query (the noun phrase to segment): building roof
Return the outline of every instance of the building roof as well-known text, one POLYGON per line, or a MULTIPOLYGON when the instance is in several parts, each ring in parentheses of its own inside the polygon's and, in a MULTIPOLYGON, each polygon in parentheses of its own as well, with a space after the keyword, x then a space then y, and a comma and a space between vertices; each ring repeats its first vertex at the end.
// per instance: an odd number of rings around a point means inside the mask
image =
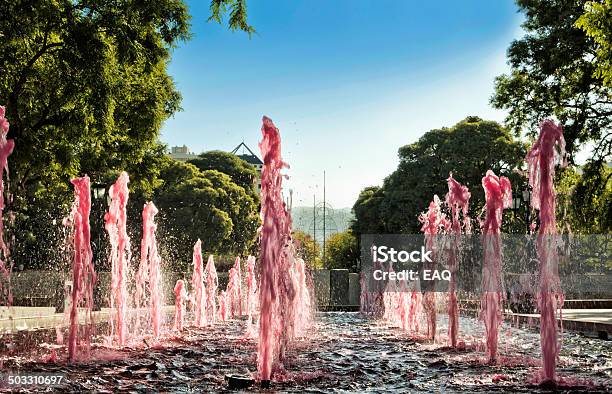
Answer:
POLYGON ((259 157, 255 155, 251 149, 243 142, 241 142, 238 146, 231 151, 231 153, 235 154, 240 158, 250 164, 257 165, 263 165, 263 163, 259 157), (238 150, 242 147, 243 149, 242 154, 237 154, 238 150), (245 148, 248 153, 248 154, 244 152, 245 148))

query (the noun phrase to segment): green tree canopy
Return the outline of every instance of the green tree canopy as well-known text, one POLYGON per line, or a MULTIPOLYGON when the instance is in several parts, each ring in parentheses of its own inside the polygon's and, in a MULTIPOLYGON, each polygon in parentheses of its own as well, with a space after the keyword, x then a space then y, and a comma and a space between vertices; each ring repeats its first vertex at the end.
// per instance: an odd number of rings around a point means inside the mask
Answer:
POLYGON ((258 176, 257 170, 250 164, 241 159, 237 156, 231 153, 215 150, 200 154, 197 158, 187 161, 203 171, 210 170, 216 170, 226 174, 237 184, 244 188, 246 192, 258 201, 258 195, 255 189, 255 181, 258 176))
POLYGON ((28 191, 39 192, 58 183, 67 183, 70 177, 86 173, 97 183, 108 170, 129 170, 142 164, 148 150, 154 149, 162 122, 179 108, 180 96, 166 70, 170 49, 180 41, 189 38, 189 16, 184 2, 173 0, 146 2, 129 1, 119 2, 106 0, 94 2, 38 1, 8 1, 0 16, 0 35, 3 41, 2 61, 3 69, 0 75, 0 102, 7 104, 7 113, 11 126, 8 138, 15 138, 16 147, 10 161, 14 191, 22 194, 28 191))
POLYGON ((323 263, 324 268, 329 269, 348 269, 355 273, 358 268, 358 261, 360 257, 360 250, 358 244, 357 239, 350 230, 347 231, 333 234, 326 240, 325 251, 325 260, 323 263))
POLYGON ((593 39, 597 47, 596 55, 597 67, 594 77, 603 79, 605 85, 612 88, 612 0, 601 0, 599 1, 588 1, 585 5, 585 13, 576 21, 576 26, 584 30, 589 37, 593 39))
POLYGON ((572 168, 568 168, 561 171, 556 180, 557 204, 557 221, 562 231, 575 233, 590 234, 608 234, 612 226, 612 180, 612 168, 607 164, 606 166, 596 166, 599 172, 595 174, 593 169, 583 167, 580 171, 572 168), (605 183, 595 182, 592 178, 609 180, 605 183))
POLYGON ((225 15, 229 13, 228 27, 232 30, 240 30, 246 32, 250 35, 255 33, 255 29, 248 22, 247 9, 246 0, 212 0, 210 8, 211 10, 211 15, 208 21, 214 21, 221 24, 225 15))
MULTIPOLYGON (((592 187, 576 190, 587 193, 605 190, 610 179, 601 177, 605 165, 612 155, 612 87, 606 83, 606 70, 609 66, 610 30, 610 1, 592 1, 585 7, 585 1, 567 0, 517 0, 518 7, 525 15, 524 29, 526 34, 511 44, 508 50, 508 59, 512 69, 510 74, 498 76, 492 103, 495 107, 507 110, 506 124, 519 134, 523 131, 533 137, 538 131, 538 125, 544 118, 555 117, 563 124, 570 164, 574 161, 576 152, 588 143, 593 145, 589 162, 584 168, 585 178, 594 183, 592 187)), ((584 195, 576 197, 586 201, 593 201, 597 196, 584 195)))
POLYGON ((160 211, 160 232, 166 236, 167 255, 176 267, 186 267, 190 264, 193 245, 199 237, 202 241, 202 248, 205 253, 242 255, 253 251, 256 239, 256 232, 259 225, 258 209, 251 196, 246 193, 242 187, 234 183, 229 176, 218 171, 212 170, 201 171, 193 165, 169 159, 160 174, 163 183, 156 192, 154 200, 160 211))
POLYGON ((358 235, 365 234, 376 234, 385 232, 385 227, 382 218, 382 205, 384 198, 384 191, 379 186, 370 186, 361 191, 356 202, 353 206, 353 212, 355 217, 351 224, 352 232, 358 235))
POLYGON ((372 230, 382 229, 384 233, 419 233, 420 224, 418 220, 419 214, 426 209, 434 194, 443 199, 448 190, 446 180, 450 173, 460 182, 468 187, 472 195, 470 202, 470 210, 472 217, 479 213, 484 205, 484 192, 480 182, 487 170, 491 169, 498 175, 510 177, 516 190, 522 190, 524 179, 515 171, 521 167, 526 151, 523 144, 514 140, 510 132, 496 122, 483 120, 477 117, 469 117, 450 128, 444 128, 432 130, 426 133, 415 143, 403 146, 399 150, 400 162, 397 169, 384 180, 383 186, 380 190, 370 189, 363 192, 354 208, 357 221, 353 227, 357 235, 363 234, 363 227, 372 230), (375 211, 360 212, 365 203, 373 207, 375 211), (359 223, 360 218, 370 218, 365 224, 359 223), (380 218, 376 225, 376 217, 380 218))
MULTIPOLYGON (((145 200, 150 199, 160 184, 159 175, 165 153, 158 139, 162 123, 180 108, 180 95, 167 71, 172 49, 180 42, 189 38, 190 19, 185 2, 181 0, 125 1, 98 0, 94 1, 40 1, 11 0, 3 2, 0 14, 0 37, 3 43, 0 58, 0 104, 7 107, 7 117, 11 125, 8 137, 16 140, 16 147, 9 161, 11 175, 10 188, 14 198, 7 202, 16 219, 6 225, 15 237, 13 256, 17 264, 25 263, 25 267, 57 263, 57 249, 49 244, 50 240, 62 242, 61 218, 67 214, 72 197, 70 178, 86 174, 91 177, 93 186, 109 186, 123 169, 130 174, 130 216, 140 211, 145 200)), ((229 12, 229 28, 253 32, 247 22, 245 1, 215 1, 211 2, 212 19, 221 21, 229 12)), ((101 214, 96 207, 91 217, 101 214)))

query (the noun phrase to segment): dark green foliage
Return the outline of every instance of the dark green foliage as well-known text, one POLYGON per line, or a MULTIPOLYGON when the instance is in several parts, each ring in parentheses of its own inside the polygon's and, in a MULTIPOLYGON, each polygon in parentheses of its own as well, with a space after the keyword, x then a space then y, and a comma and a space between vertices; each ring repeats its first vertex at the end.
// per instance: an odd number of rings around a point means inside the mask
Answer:
POLYGON ((479 214, 484 204, 484 194, 481 181, 487 170, 492 169, 496 174, 510 177, 514 190, 523 190, 524 180, 515 170, 520 168, 526 152, 524 145, 513 140, 509 131, 495 122, 482 120, 476 117, 469 117, 450 128, 435 129, 426 133, 415 143, 401 147, 399 151, 400 162, 397 170, 386 178, 382 188, 369 187, 364 190, 353 207, 356 219, 352 227, 356 235, 371 233, 413 233, 417 235, 420 231, 419 214, 425 210, 435 193, 443 200, 448 190, 446 180, 451 172, 457 180, 468 187, 472 195, 470 202, 470 211, 472 216, 479 214))
POLYGON ((194 165, 202 171, 211 170, 211 169, 220 171, 230 176, 233 182, 244 188, 246 192, 252 196, 259 203, 259 198, 255 189, 256 181, 258 174, 256 168, 233 154, 216 150, 218 151, 211 151, 200 154, 196 159, 189 160, 189 163, 194 165))
MULTIPOLYGON (((570 164, 574 161, 575 154, 586 142, 593 145, 590 158, 584 169, 583 181, 591 184, 575 189, 575 202, 597 201, 598 196, 589 193, 599 193, 609 187, 610 178, 603 176, 602 170, 612 156, 612 88, 605 83, 606 74, 600 69, 607 66, 598 57, 605 53, 606 40, 602 33, 609 28, 609 21, 604 17, 609 11, 609 1, 592 3, 606 3, 598 9, 585 7, 585 2, 580 0, 517 0, 517 4, 527 18, 523 26, 527 33, 524 37, 513 42, 508 50, 508 59, 512 69, 510 74, 496 77, 496 90, 491 102, 495 107, 508 110, 507 124, 518 134, 524 131, 531 137, 537 135, 539 122, 545 118, 555 117, 563 124, 570 164), (585 28, 588 34, 579 27, 585 28)), ((577 216, 588 217, 592 208, 580 203, 574 209, 585 209, 577 216)), ((609 231, 610 227, 605 225, 601 230, 609 231)))
MULTIPOLYGON (((27 267, 45 267, 58 264, 56 244, 63 240, 61 218, 68 214, 72 196, 71 177, 89 175, 93 185, 109 186, 123 169, 130 174, 130 232, 138 236, 143 205, 161 185, 159 177, 166 150, 159 142, 159 132, 164 121, 180 108, 180 95, 167 71, 172 48, 190 37, 190 18, 185 2, 181 0, 140 1, 136 0, 57 1, 10 0, 2 3, 0 14, 0 37, 3 45, 0 54, 0 104, 7 107, 7 117, 11 125, 8 137, 15 139, 16 147, 9 161, 11 174, 9 188, 14 197, 6 206, 13 213, 7 221, 7 229, 11 232, 14 261, 27 267)), ((92 211, 92 238, 94 243, 103 243, 105 236, 102 229, 103 202, 95 202, 92 211)), ((246 6, 242 0, 240 6, 230 8, 230 28, 253 32, 246 24, 246 6)), ((222 18, 226 8, 220 6, 212 16, 222 18)), ((94 246, 97 255, 105 248, 94 246)), ((216 187, 226 186, 223 180, 216 187)))
POLYGON ((597 66, 595 77, 602 78, 608 87, 612 87, 612 0, 598 0, 596 1, 588 1, 585 5, 585 12, 577 21, 576 26, 584 30, 588 36, 594 40, 597 46, 596 56, 597 66))
POLYGON ((255 33, 255 29, 248 23, 247 16, 247 7, 246 0, 212 0, 210 8, 211 12, 211 16, 209 17, 209 21, 214 21, 221 24, 225 15, 226 15, 229 10, 229 17, 228 26, 232 31, 239 30, 246 32, 250 35, 255 33))
POLYGON ((358 268, 358 261, 360 257, 360 252, 357 239, 350 230, 344 232, 332 234, 326 241, 326 249, 325 260, 323 263, 324 269, 348 269, 352 272, 357 272, 358 268))
POLYGON ((253 251, 256 239, 256 231, 259 225, 258 207, 252 197, 240 186, 233 182, 229 175, 216 170, 200 171, 196 166, 168 159, 160 174, 163 183, 156 192, 154 200, 160 211, 160 233, 166 243, 166 256, 175 267, 187 268, 191 262, 192 248, 198 238, 202 240, 202 249, 204 254, 243 255, 253 251))

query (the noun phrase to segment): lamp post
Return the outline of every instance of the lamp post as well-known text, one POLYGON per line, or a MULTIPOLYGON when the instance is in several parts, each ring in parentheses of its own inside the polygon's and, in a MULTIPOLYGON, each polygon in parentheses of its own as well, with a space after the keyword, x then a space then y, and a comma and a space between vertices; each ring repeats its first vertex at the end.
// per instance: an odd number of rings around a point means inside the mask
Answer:
POLYGON ((531 207, 530 203, 531 199, 531 186, 528 185, 522 192, 522 197, 525 202, 526 206, 526 217, 525 217, 527 228, 527 233, 529 233, 530 229, 530 223, 531 207))

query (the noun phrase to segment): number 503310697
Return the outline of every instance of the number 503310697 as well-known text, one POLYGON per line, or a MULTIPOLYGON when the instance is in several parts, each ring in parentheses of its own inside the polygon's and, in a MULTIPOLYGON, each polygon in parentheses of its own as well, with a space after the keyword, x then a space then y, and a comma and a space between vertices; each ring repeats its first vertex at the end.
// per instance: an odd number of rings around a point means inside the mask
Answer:
POLYGON ((0 374, 0 387, 31 386, 58 386, 65 382, 65 375, 61 374, 45 373, 41 373, 7 372, 0 374))

